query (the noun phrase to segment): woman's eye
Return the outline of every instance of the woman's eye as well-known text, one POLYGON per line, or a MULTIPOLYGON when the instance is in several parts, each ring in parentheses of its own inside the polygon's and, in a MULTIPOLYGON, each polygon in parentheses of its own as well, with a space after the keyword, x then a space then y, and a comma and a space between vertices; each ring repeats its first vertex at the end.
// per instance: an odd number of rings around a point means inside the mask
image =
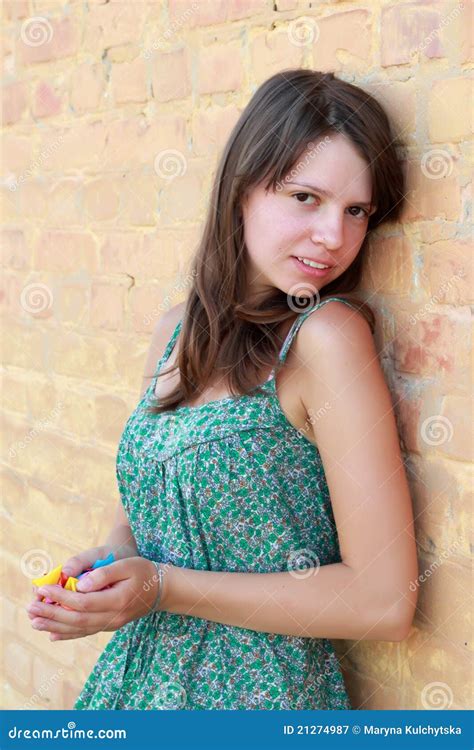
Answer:
MULTIPOLYGON (((305 198, 314 198, 315 200, 315 196, 312 195, 307 193, 301 192, 293 195, 292 197, 297 198, 298 202, 303 203, 305 198), (303 197, 303 200, 300 200, 301 197, 303 197)), ((305 204, 308 205, 312 205, 310 204, 305 204)))
MULTIPOLYGON (((317 196, 312 195, 304 192, 298 192, 300 193, 293 194, 292 197, 297 199, 298 202, 304 205, 314 205, 310 203, 306 203, 307 198, 313 199, 316 201, 318 200, 317 196)), ((348 210, 351 212, 354 210, 359 213, 351 213, 354 218, 359 218, 363 219, 368 218, 369 212, 361 207, 355 206, 351 206, 348 210)))
POLYGON ((360 207, 354 206, 352 206, 351 209, 357 209, 355 210, 361 213, 357 214, 350 214, 354 216, 356 217, 354 218, 365 218, 369 216, 369 212, 364 209, 360 207))

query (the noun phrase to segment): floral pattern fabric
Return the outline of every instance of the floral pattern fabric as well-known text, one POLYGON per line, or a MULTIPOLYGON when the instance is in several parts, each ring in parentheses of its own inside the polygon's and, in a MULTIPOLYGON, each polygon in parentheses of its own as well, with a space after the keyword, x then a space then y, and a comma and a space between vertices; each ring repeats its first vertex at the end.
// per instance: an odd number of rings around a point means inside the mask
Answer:
MULTIPOLYGON (((275 386, 275 370, 263 385, 264 393, 232 396, 196 406, 182 406, 156 416, 145 410, 152 403, 157 374, 170 356, 181 326, 180 320, 159 362, 153 381, 127 421, 118 446, 116 468, 119 492, 141 556, 192 569, 262 573, 292 570, 295 577, 307 575, 307 568, 341 561, 336 528, 322 462, 317 448, 288 421, 280 406, 275 386)), ((196 617, 160 611, 132 621, 115 632, 98 659, 73 708, 78 709, 294 709, 351 709, 335 649, 329 639, 289 636, 236 627, 196 617)), ((331 300, 348 301, 332 296, 296 317, 279 355, 283 362, 296 334, 306 317, 331 300)))

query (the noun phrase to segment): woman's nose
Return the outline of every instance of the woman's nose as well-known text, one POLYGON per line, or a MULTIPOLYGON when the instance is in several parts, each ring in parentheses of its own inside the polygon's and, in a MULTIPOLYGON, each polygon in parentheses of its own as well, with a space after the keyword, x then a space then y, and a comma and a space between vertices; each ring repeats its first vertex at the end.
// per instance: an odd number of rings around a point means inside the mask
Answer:
POLYGON ((328 250, 336 250, 342 247, 344 239, 344 221, 343 216, 339 216, 335 211, 329 215, 324 216, 318 212, 318 217, 315 217, 311 230, 311 239, 316 244, 322 244, 328 250))

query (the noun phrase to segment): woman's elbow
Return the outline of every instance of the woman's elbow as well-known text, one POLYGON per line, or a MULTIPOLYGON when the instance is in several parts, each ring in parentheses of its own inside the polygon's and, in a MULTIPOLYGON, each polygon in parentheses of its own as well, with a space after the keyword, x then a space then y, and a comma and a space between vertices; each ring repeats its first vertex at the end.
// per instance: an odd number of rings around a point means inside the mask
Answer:
POLYGON ((412 593, 410 598, 403 596, 402 600, 398 599, 392 604, 391 608, 392 617, 387 619, 387 636, 384 640, 396 641, 400 642, 406 639, 411 631, 416 610, 417 595, 412 593))

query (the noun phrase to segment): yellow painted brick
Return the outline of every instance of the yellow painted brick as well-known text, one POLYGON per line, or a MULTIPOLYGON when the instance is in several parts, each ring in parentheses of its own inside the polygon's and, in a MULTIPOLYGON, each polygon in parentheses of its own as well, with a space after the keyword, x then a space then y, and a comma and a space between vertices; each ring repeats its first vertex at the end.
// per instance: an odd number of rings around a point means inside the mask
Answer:
POLYGON ((3 11, 5 20, 15 20, 27 17, 29 12, 29 5, 28 0, 4 0, 3 5, 3 11))
POLYGON ((362 675, 354 670, 348 670, 346 674, 346 685, 352 707, 359 710, 396 710, 402 708, 401 704, 401 697, 399 688, 381 684, 376 680, 366 675, 362 675))
POLYGON ((119 2, 120 3, 93 4, 88 7, 87 22, 84 27, 83 52, 97 54, 97 51, 124 44, 138 42, 142 35, 148 13, 147 3, 131 4, 119 2))
POLYGON ((406 237, 401 236, 397 237, 384 237, 370 243, 370 249, 365 259, 364 269, 368 276, 371 288, 375 292, 383 294, 394 294, 398 296, 407 295, 413 290, 413 261, 414 249, 410 241, 406 237))
POLYGON ((83 222, 83 195, 84 189, 83 178, 79 177, 72 177, 55 181, 53 177, 47 197, 47 209, 48 225, 53 228, 62 229, 66 227, 81 225, 83 222))
POLYGON ((450 710, 456 705, 469 710, 472 702, 472 683, 471 668, 472 654, 463 644, 459 645, 444 638, 438 632, 434 633, 415 631, 409 641, 403 642, 402 660, 406 668, 405 686, 409 700, 409 705, 404 707, 415 710, 436 708, 450 710), (434 683, 441 683, 441 686, 430 687, 434 683))
POLYGON ((148 98, 147 68, 146 61, 139 57, 133 61, 113 64, 111 71, 111 85, 115 104, 119 104, 129 102, 145 102, 148 98))
POLYGON ((382 642, 363 640, 355 644, 349 644, 345 649, 341 649, 345 667, 355 669, 360 673, 370 677, 376 680, 381 684, 388 682, 393 686, 401 682, 401 677, 399 659, 399 646, 398 642, 382 642))
MULTIPOLYGON (((33 682, 34 694, 41 698, 44 703, 52 710, 57 710, 63 708, 62 699, 62 684, 65 673, 64 667, 53 662, 50 657, 42 656, 35 656, 33 662, 33 682)), ((46 634, 42 633, 47 639, 49 645, 49 640, 46 634)))
POLYGON ((242 56, 242 51, 241 43, 237 41, 222 45, 216 45, 202 49, 198 61, 198 90, 200 94, 237 90, 242 86, 244 73, 241 62, 242 56), (228 64, 230 60, 234 61, 232 65, 228 64))
POLYGON ((131 306, 133 327, 135 331, 144 332, 142 331, 151 332, 154 326, 153 311, 155 310, 163 296, 162 290, 154 284, 147 284, 142 286, 134 288, 130 295, 130 302, 131 306))
MULTIPOLYGON (((422 163, 434 163, 429 161, 433 149, 427 148, 418 161, 409 161, 407 167, 407 180, 409 189, 403 215, 403 220, 408 222, 416 219, 441 218, 447 220, 458 220, 461 213, 461 196, 459 180, 456 168, 452 164, 452 158, 447 150, 441 156, 441 170, 435 173, 434 179, 430 171, 422 167, 422 163)), ((433 159, 438 159, 438 153, 435 152, 433 159)))
POLYGON ((91 381, 116 385, 118 374, 114 361, 117 348, 117 342, 103 338, 81 335, 72 331, 64 332, 52 335, 51 346, 51 360, 52 366, 57 373, 83 379, 91 378, 91 381), (100 370, 97 366, 100 361, 100 370))
POLYGON ((472 609, 469 597, 472 587, 472 573, 467 559, 466 566, 459 565, 435 552, 429 557, 420 558, 419 570, 424 580, 420 581, 417 614, 416 619, 418 626, 429 632, 436 630, 437 635, 447 639, 459 646, 469 642, 472 632, 472 609))
POLYGON ((458 77, 434 82, 430 95, 428 106, 428 115, 429 133, 432 143, 445 142, 457 142, 469 138, 472 132, 472 124, 471 109, 467 104, 472 101, 473 87, 472 80, 458 77))
POLYGON ((438 437, 437 443, 440 450, 446 455, 460 461, 472 462, 474 458, 473 451, 472 420, 472 399, 468 397, 459 396, 452 394, 444 398, 440 411, 440 415, 442 422, 441 433, 438 437))
POLYGON ((120 208, 120 188, 117 180, 106 178, 101 178, 85 184, 84 191, 84 205, 86 217, 89 222, 109 221, 116 218, 119 214, 120 208))
POLYGON ((191 68, 190 55, 189 51, 185 48, 161 54, 156 53, 153 59, 153 69, 152 84, 153 98, 160 102, 164 102, 177 99, 182 99, 188 96, 191 92, 191 85, 190 72, 191 68))
POLYGON ((28 397, 29 415, 36 420, 42 420, 47 418, 54 420, 61 407, 60 404, 59 390, 55 383, 43 377, 27 380, 26 385, 28 397))
POLYGON ((158 200, 159 220, 159 228, 178 224, 182 222, 195 222, 200 215, 203 196, 203 184, 205 176, 198 166, 193 166, 189 163, 185 174, 178 174, 166 184, 160 192, 158 200))
POLYGON ((98 262, 96 243, 93 236, 89 233, 69 231, 45 231, 39 237, 35 251, 35 268, 44 271, 76 272, 82 270, 93 271, 97 270, 98 262))
POLYGON ((444 51, 440 39, 439 30, 442 26, 442 15, 438 9, 420 6, 412 2, 402 6, 395 3, 382 9, 381 24, 382 49, 381 60, 382 66, 398 65, 412 62, 416 63, 419 57, 437 58, 443 56, 444 51))
POLYGON ((90 296, 89 287, 82 279, 74 283, 64 283, 56 290, 54 308, 56 317, 64 324, 71 324, 75 327, 82 326, 88 323, 89 305, 89 298, 90 296))
POLYGON ((28 407, 27 396, 27 389, 26 384, 23 379, 19 379, 18 377, 11 374, 4 374, 1 379, 0 389, 2 396, 3 407, 14 412, 25 413, 28 407))
POLYGON ((25 174, 29 168, 31 168, 34 156, 34 139, 18 134, 8 132, 3 135, 3 146, 2 151, 3 171, 7 173, 12 172, 16 175, 17 179, 21 174, 25 174))
MULTIPOLYGON (((16 515, 19 521, 30 527, 46 527, 52 530, 52 534, 59 539, 66 529, 67 531, 64 541, 75 549, 80 550, 82 546, 88 539, 100 537, 107 525, 106 511, 96 495, 88 498, 85 494, 68 492, 55 485, 36 486, 31 480, 24 496, 21 510, 16 515)), ((69 551, 68 557, 74 553, 69 551)))
POLYGON ((29 685, 31 680, 35 655, 34 650, 26 644, 21 643, 14 637, 9 636, 3 644, 5 660, 5 673, 7 678, 16 689, 23 693, 29 685))
POLYGON ((72 438, 83 437, 89 440, 93 434, 93 399, 88 391, 80 387, 68 386, 65 384, 58 392, 58 400, 55 412, 58 415, 56 419, 58 428, 61 432, 69 433, 72 438))
POLYGON ((26 173, 27 179, 19 187, 17 192, 18 204, 24 222, 29 219, 44 219, 48 214, 48 204, 44 184, 41 179, 40 170, 32 169, 32 174, 30 177, 29 172, 26 173))
POLYGON ((28 268, 31 264, 31 248, 30 244, 26 242, 25 233, 19 229, 9 229, 5 228, 1 233, 1 252, 2 266, 22 270, 28 268))
POLYGON ((418 145, 418 137, 416 131, 417 109, 417 84, 416 80, 401 81, 390 79, 364 83, 364 90, 370 93, 382 104, 394 126, 395 131, 401 134, 406 145, 418 145), (403 100, 403 108, 399 105, 403 100))
POLYGON ((145 164, 152 169, 157 155, 164 151, 177 150, 185 154, 187 150, 186 119, 179 114, 161 114, 150 119, 142 115, 131 118, 111 122, 107 127, 107 142, 103 152, 103 156, 101 166, 102 170, 118 169, 123 170, 127 167, 136 170, 139 165, 145 164))
POLYGON ((79 121, 72 126, 47 128, 35 150, 34 157, 41 165, 41 174, 50 172, 64 176, 69 172, 75 172, 86 169, 100 171, 103 164, 103 153, 106 145, 107 129, 104 123, 94 118, 91 122, 79 121))
POLYGON ((473 266, 471 257, 472 247, 470 242, 450 240, 443 242, 438 242, 425 250, 424 257, 424 264, 422 280, 435 304, 445 304, 462 305, 474 302, 473 266))
POLYGON ((200 156, 206 156, 216 154, 221 151, 224 145, 240 115, 240 110, 233 105, 228 107, 221 107, 215 106, 203 111, 196 111, 193 120, 193 154, 200 156))
POLYGON ((98 109, 103 101, 106 85, 105 67, 100 63, 90 63, 88 62, 78 66, 73 70, 70 82, 69 102, 75 113, 83 113, 89 111, 94 111, 98 109))
MULTIPOLYGON (((27 695, 15 689, 13 685, 6 681, 3 681, 1 686, 2 696, 2 710, 32 710, 26 705, 27 695)), ((25 688, 26 694, 31 695, 31 689, 25 688)), ((42 706, 36 706, 37 710, 42 706)))
POLYGON ((94 410, 95 420, 94 433, 99 440, 116 445, 122 433, 129 414, 128 406, 123 399, 111 394, 97 395, 94 402, 95 409, 94 410))
POLYGON ((79 51, 81 23, 79 13, 72 12, 69 16, 44 18, 40 21, 25 22, 22 28, 22 33, 17 40, 17 54, 22 65, 27 66, 35 63, 46 62, 73 56, 79 51), (38 39, 38 33, 44 41, 40 44, 32 44, 30 40, 38 39))
POLYGON ((252 40, 251 49, 251 61, 252 77, 258 82, 262 82, 271 75, 285 68, 296 68, 302 65, 304 47, 296 45, 291 42, 291 35, 285 30, 278 30, 270 33, 261 33, 252 40))
POLYGON ((91 326, 113 330, 119 330, 123 327, 124 321, 124 316, 126 289, 123 286, 108 284, 93 284, 91 290, 91 299, 90 320, 91 326))
MULTIPOLYGON (((371 60, 370 32, 372 20, 371 14, 364 10, 353 10, 345 12, 333 13, 323 18, 318 18, 307 22, 307 28, 305 32, 309 39, 313 39, 313 64, 315 69, 325 71, 364 69, 370 66, 371 60)), ((295 34, 298 41, 297 29, 296 25, 295 34)))
POLYGON ((2 90, 2 112, 4 125, 11 125, 18 122, 22 118, 27 106, 27 89, 24 82, 16 82, 11 84, 4 86, 2 90))
MULTIPOLYGON (((107 499, 115 496, 116 490, 115 457, 115 450, 111 454, 98 447, 83 446, 78 453, 77 457, 72 469, 75 485, 79 488, 80 492, 91 497, 107 499)), ((117 421, 120 419, 120 415, 116 417, 117 421)), ((109 420, 113 423, 113 417, 109 420)))
POLYGON ((129 226, 154 226, 157 222, 157 199, 159 179, 157 175, 149 176, 145 176, 134 172, 126 174, 121 181, 119 186, 121 197, 120 223, 129 226))
POLYGON ((32 97, 31 108, 32 113, 35 118, 43 118, 55 116, 62 112, 65 104, 66 96, 62 81, 54 84, 44 81, 40 81, 36 86, 32 97))

